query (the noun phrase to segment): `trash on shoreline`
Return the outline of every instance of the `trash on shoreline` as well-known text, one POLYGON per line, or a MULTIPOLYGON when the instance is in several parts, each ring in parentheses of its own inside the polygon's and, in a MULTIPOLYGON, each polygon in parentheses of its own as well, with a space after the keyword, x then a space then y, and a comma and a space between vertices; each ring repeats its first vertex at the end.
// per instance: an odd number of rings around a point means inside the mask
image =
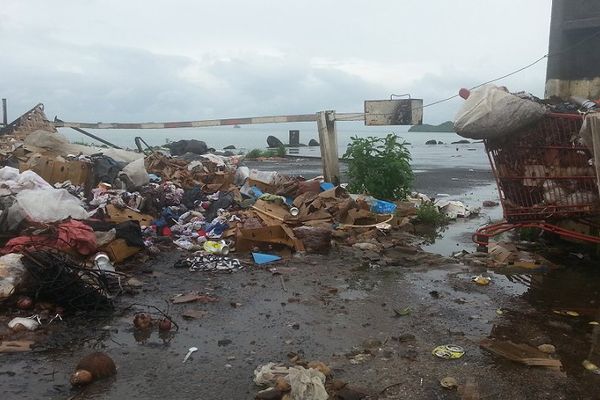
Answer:
POLYGON ((494 339, 482 339, 479 346, 497 355, 516 362, 529 366, 538 366, 556 370, 560 370, 562 368, 562 364, 560 360, 554 359, 548 354, 534 347, 524 344, 517 344, 510 341, 505 341, 494 339))
POLYGON ((111 357, 102 352, 95 352, 83 357, 76 366, 75 371, 71 376, 70 381, 73 386, 81 386, 89 384, 97 380, 106 378, 115 375, 117 371, 115 364, 111 357))
POLYGON ((460 346, 455 345, 451 344, 443 345, 438 346, 432 350, 432 354, 440 358, 445 359, 456 359, 460 358, 465 354, 465 350, 460 346))

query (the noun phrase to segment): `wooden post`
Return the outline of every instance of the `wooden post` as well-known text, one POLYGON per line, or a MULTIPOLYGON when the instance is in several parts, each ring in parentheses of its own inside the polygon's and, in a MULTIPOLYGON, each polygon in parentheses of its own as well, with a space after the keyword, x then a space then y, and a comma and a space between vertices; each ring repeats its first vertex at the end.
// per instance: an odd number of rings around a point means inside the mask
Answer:
POLYGON ((340 183, 339 161, 338 157, 337 138, 337 133, 335 125, 335 111, 322 111, 317 113, 317 122, 323 168, 323 173, 326 182, 330 182, 336 185, 340 183))
POLYGON ((2 98, 2 102, 3 120, 3 127, 5 127, 8 125, 7 106, 7 102, 6 98, 2 98))

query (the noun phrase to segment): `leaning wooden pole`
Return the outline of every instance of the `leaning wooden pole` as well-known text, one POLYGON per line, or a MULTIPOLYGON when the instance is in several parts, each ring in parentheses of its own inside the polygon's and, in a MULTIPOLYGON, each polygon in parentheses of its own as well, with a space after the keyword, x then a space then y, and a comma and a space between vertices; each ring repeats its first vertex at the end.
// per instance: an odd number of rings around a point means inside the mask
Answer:
POLYGON ((337 142, 337 133, 335 123, 335 111, 320 111, 316 115, 318 129, 323 169, 323 174, 326 182, 330 182, 336 185, 340 183, 340 177, 339 160, 337 142))

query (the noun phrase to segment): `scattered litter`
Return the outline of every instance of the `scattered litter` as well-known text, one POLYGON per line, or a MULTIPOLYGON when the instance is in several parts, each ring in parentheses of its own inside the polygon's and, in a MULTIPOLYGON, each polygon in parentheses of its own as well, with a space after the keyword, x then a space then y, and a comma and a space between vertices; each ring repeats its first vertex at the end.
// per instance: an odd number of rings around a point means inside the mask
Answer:
POLYGON ((11 329, 17 331, 25 330, 34 331, 40 327, 40 322, 34 317, 27 318, 16 317, 9 321, 8 326, 11 329))
POLYGON ((440 380, 440 385, 445 388, 448 389, 454 389, 458 387, 458 382, 455 378, 451 377, 446 377, 440 380))
POLYGON ((22 352, 31 351, 31 347, 36 342, 29 340, 16 340, 14 341, 0 341, 0 353, 9 353, 22 352))
POLYGON ((190 293, 186 294, 180 294, 176 295, 171 299, 174 304, 178 304, 189 303, 193 302, 210 303, 216 302, 219 300, 217 298, 209 295, 194 293, 190 293))
POLYGON ((365 363, 363 362, 369 361, 372 357, 372 355, 367 353, 360 353, 350 358, 350 363, 355 365, 365 363))
POLYGON ((577 317, 580 315, 578 312, 569 310, 553 310, 553 313, 564 316, 577 317))
POLYGON ((562 366, 560 360, 554 359, 549 355, 532 346, 525 344, 517 344, 510 341, 505 341, 493 339, 483 339, 479 346, 495 354, 513 361, 530 366, 537 366, 560 370, 562 366))
POLYGON ((582 363, 583 367, 587 370, 599 375, 600 375, 600 369, 597 365, 593 363, 588 360, 584 360, 582 363))
POLYGON ((325 375, 316 369, 311 368, 307 369, 300 366, 290 368, 288 377, 291 388, 291 396, 293 400, 327 400, 329 397, 324 386, 325 380, 325 375))
POLYGON ((278 261, 282 259, 282 257, 275 255, 263 253, 259 253, 253 252, 252 255, 253 259, 256 264, 261 265, 269 263, 278 261))
POLYGON ((556 349, 554 345, 548 344, 542 344, 536 347, 541 351, 544 353, 549 354, 554 354, 556 351, 556 349))
POLYGON ((465 353, 464 349, 460 346, 455 345, 451 344, 438 346, 432 350, 432 354, 440 358, 447 359, 457 359, 462 357, 465 353))
POLYGON ((393 308, 393 310, 396 318, 397 317, 398 317, 410 315, 411 311, 410 307, 404 307, 406 308, 399 309, 393 308))
POLYGON ((185 363, 194 352, 198 351, 198 348, 196 347, 190 347, 183 360, 182 363, 185 363))
POLYGON ((191 257, 187 257, 176 262, 174 266, 177 268, 187 268, 192 272, 200 271, 205 272, 222 272, 229 273, 241 270, 244 267, 238 259, 218 255, 208 254, 202 254, 191 257))
POLYGON ((117 371, 115 364, 111 357, 102 352, 95 352, 83 357, 76 366, 75 371, 71 376, 70 381, 73 386, 81 386, 86 385, 94 381, 115 375, 117 371))
POLYGON ((489 285, 491 281, 491 279, 490 277, 486 277, 482 275, 480 275, 472 277, 472 282, 477 283, 475 284, 486 286, 484 285, 489 285))

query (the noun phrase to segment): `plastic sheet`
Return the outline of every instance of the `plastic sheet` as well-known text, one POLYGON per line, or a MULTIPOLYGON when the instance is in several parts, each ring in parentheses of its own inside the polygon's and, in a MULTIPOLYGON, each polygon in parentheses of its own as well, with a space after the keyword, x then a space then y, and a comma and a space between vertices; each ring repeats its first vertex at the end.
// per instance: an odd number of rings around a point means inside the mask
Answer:
POLYGON ((128 190, 133 190, 143 186, 150 182, 150 178, 146 170, 144 163, 144 159, 141 158, 128 164, 122 169, 121 174, 122 180, 124 175, 128 190))
POLYGON ((325 379, 325 375, 316 369, 311 368, 307 369, 300 367, 296 367, 290 368, 288 377, 291 388, 291 396, 293 400, 327 400, 329 396, 324 386, 325 379))
POLYGON ((474 139, 488 139, 500 137, 513 133, 539 120, 546 112, 545 107, 531 100, 523 99, 493 85, 487 85, 472 92, 459 111, 456 116, 454 125, 457 134, 464 137, 474 139))
POLYGON ((59 221, 67 218, 80 219, 87 219, 89 216, 88 212, 83 208, 79 199, 73 196, 66 189, 54 189, 38 190, 26 189, 16 195, 17 202, 26 217, 33 221, 46 223, 59 221))

